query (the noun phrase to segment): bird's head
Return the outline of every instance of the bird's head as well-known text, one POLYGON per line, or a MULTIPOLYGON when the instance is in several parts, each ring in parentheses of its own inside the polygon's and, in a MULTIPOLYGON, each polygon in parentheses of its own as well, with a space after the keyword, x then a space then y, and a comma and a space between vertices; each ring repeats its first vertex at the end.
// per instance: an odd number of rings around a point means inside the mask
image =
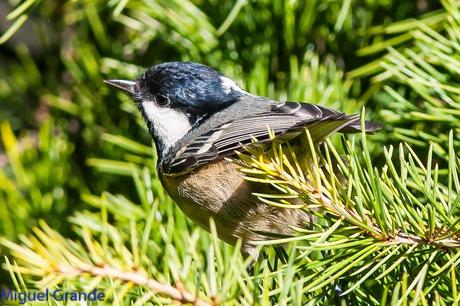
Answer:
POLYGON ((243 95, 244 91, 232 80, 224 76, 220 73, 207 66, 191 62, 168 62, 151 67, 145 73, 135 80, 124 80, 112 79, 105 82, 123 91, 132 97, 141 112, 156 143, 159 154, 166 152, 180 139, 195 126, 211 115, 230 105, 243 95))

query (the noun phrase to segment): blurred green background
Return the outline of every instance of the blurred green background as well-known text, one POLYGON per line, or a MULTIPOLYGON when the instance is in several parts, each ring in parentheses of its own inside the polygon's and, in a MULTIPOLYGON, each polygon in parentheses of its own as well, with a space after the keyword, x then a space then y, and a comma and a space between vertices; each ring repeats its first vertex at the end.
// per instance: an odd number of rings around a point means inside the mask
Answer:
POLYGON ((21 6, 20 1, 8 0, 0 4, 1 31, 5 34, 12 25, 22 25, 0 48, 0 116, 2 136, 0 162, 0 234, 13 238, 25 232, 41 218, 62 231, 68 231, 66 217, 85 206, 80 195, 87 193, 99 194, 106 189, 133 196, 132 187, 123 176, 103 175, 95 171, 87 162, 90 157, 125 158, 113 146, 103 141, 102 136, 105 132, 124 136, 149 146, 151 140, 129 100, 103 85, 103 78, 132 78, 151 65, 167 61, 190 60, 209 65, 235 79, 250 92, 275 98, 305 101, 330 105, 349 112, 359 111, 358 106, 368 102, 369 112, 383 108, 373 101, 360 100, 368 85, 368 79, 347 80, 346 73, 371 61, 380 55, 360 56, 357 50, 385 38, 385 34, 372 27, 419 16, 442 7, 438 1, 376 1, 372 0, 320 1, 178 1, 25 1, 21 6))
MULTIPOLYGON (((446 157, 446 139, 450 129, 459 130, 458 92, 454 90, 460 80, 454 63, 440 60, 442 54, 451 54, 453 59, 458 60, 458 50, 440 46, 448 33, 446 12, 458 14, 457 1, 418 0, 414 1, 382 0, 233 1, 205 0, 113 0, 107 1, 7 0, 0 3, 0 195, 0 235, 13 240, 26 233, 42 219, 64 235, 72 237, 68 218, 78 211, 94 209, 90 195, 101 195, 104 191, 121 194, 135 203, 143 202, 122 164, 101 164, 101 159, 153 166, 151 162, 119 148, 120 136, 125 147, 131 146, 129 139, 150 147, 152 141, 134 106, 127 97, 105 86, 101 80, 108 78, 133 78, 151 65, 167 61, 193 61, 207 64, 234 79, 249 92, 283 100, 306 101, 334 107, 346 112, 359 112, 363 105, 369 118, 386 123, 384 131, 372 138, 377 164, 382 144, 397 143, 402 140, 413 144, 422 156, 426 150, 426 142, 434 143, 436 158, 441 165, 446 157), (414 68, 418 64, 429 73, 431 65, 438 67, 429 75, 414 68), (410 78, 428 78, 428 83, 414 84, 410 78), (436 113, 439 105, 445 106, 446 112, 436 113), (397 68, 408 68, 398 74, 397 68)), ((460 148, 460 139, 455 135, 455 147, 460 148)))

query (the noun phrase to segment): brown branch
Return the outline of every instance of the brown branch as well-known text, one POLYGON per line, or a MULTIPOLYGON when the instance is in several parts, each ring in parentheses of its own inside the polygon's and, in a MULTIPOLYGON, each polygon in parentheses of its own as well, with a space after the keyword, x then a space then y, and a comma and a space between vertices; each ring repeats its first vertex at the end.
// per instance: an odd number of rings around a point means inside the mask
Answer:
POLYGON ((362 228, 374 238, 391 243, 414 245, 433 245, 442 248, 460 248, 460 239, 437 239, 427 240, 425 238, 400 232, 393 236, 385 235, 383 231, 375 224, 371 218, 364 218, 357 213, 356 211, 348 209, 341 203, 335 203, 328 197, 311 185, 295 180, 292 176, 284 171, 277 165, 275 168, 279 177, 301 192, 306 192, 313 197, 327 210, 338 217, 342 217, 359 226, 360 225, 352 221, 355 220, 360 223, 366 224, 369 228, 362 228))
POLYGON ((57 271, 60 273, 70 275, 78 275, 83 273, 87 273, 96 276, 118 279, 127 282, 131 282, 137 285, 146 287, 159 294, 167 296, 174 300, 179 302, 182 304, 192 304, 198 306, 214 306, 217 304, 211 304, 198 298, 194 294, 187 292, 184 288, 179 289, 170 285, 164 284, 150 278, 141 272, 125 271, 119 270, 115 268, 107 266, 100 267, 94 266, 88 266, 80 268, 64 265, 59 265, 57 271))
MULTIPOLYGON (((394 236, 387 236, 387 241, 392 243, 414 245, 432 245, 437 246, 441 248, 460 248, 460 240, 456 239, 452 239, 428 240, 418 236, 414 235, 407 234, 403 232, 399 232, 394 236)), ((327 196, 322 195, 318 198, 323 204, 324 207, 339 216, 347 217, 351 219, 355 218, 364 224, 364 220, 355 212, 344 208, 349 216, 344 216, 336 209, 337 205, 332 202, 327 196)), ((382 235, 379 237, 372 235, 375 238, 383 239, 384 234, 378 226, 373 223, 371 219, 367 219, 366 224, 372 228, 376 232, 382 235)))

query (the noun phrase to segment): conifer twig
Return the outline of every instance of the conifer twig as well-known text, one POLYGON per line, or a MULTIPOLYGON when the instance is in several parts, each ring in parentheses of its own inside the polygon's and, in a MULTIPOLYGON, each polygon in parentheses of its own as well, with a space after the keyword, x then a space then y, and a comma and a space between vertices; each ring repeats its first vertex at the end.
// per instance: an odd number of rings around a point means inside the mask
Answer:
POLYGON ((134 271, 130 272, 124 271, 105 265, 101 267, 88 265, 86 266, 77 268, 69 265, 59 265, 56 272, 66 275, 73 275, 71 276, 80 275, 86 273, 95 276, 116 279, 126 282, 130 282, 137 285, 146 287, 158 293, 169 297, 182 304, 192 304, 198 306, 216 306, 216 303, 211 304, 200 299, 193 294, 187 291, 183 288, 179 289, 170 285, 163 284, 147 276, 143 273, 134 271))
MULTIPOLYGON (((372 223, 368 223, 372 220, 366 220, 367 222, 375 231, 376 232, 381 234, 381 236, 375 238, 386 238, 388 242, 399 244, 416 245, 429 244, 434 245, 441 248, 456 248, 460 247, 460 239, 453 239, 449 238, 430 241, 421 237, 414 235, 412 235, 402 232, 397 233, 393 236, 384 236, 384 234, 378 226, 372 223)), ((319 199, 323 204, 326 209, 330 209, 337 206, 333 204, 331 200, 322 194, 319 199)), ((359 218, 358 214, 353 212, 349 212, 351 216, 359 218)), ((340 212, 333 210, 330 211, 340 216, 340 212)), ((345 207, 344 209, 348 211, 345 207)), ((363 221, 362 219, 358 221, 363 221)))

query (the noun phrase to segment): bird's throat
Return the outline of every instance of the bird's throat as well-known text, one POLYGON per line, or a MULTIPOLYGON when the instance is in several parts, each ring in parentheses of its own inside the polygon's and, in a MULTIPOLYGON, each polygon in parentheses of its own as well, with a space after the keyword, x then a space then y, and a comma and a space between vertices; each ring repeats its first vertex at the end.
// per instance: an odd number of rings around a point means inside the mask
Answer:
POLYGON ((160 155, 167 151, 177 143, 177 141, 184 137, 189 132, 192 127, 192 125, 186 115, 179 110, 165 107, 161 107, 152 102, 148 101, 141 103, 141 112, 148 125, 150 132, 154 138, 159 154, 160 155))

